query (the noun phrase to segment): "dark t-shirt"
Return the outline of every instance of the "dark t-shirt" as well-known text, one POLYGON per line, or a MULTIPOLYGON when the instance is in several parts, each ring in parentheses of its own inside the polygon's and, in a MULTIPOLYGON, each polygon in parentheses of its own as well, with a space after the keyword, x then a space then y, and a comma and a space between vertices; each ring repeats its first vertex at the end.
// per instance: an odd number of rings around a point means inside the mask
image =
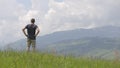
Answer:
POLYGON ((36 39, 35 35, 36 29, 39 27, 37 25, 33 24, 29 24, 25 27, 27 30, 29 40, 30 39, 35 40, 36 39))

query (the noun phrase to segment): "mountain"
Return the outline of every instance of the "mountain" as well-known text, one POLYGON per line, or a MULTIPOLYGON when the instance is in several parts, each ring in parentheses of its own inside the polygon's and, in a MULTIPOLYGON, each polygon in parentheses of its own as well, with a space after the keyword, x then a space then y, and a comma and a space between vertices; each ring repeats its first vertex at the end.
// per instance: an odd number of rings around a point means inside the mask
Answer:
MULTIPOLYGON (((96 28, 90 29, 79 29, 64 31, 57 32, 50 34, 42 36, 39 36, 37 39, 37 48, 39 51, 48 52, 53 52, 53 51, 57 53, 58 54, 68 55, 81 56, 88 56, 107 57, 109 56, 111 59, 111 55, 113 58, 113 53, 115 49, 119 49, 120 48, 119 44, 120 46, 120 27, 110 26, 105 26, 103 27, 96 28)), ((13 43, 8 44, 5 48, 7 49, 24 50, 26 46, 26 40, 24 39, 20 39, 22 40, 19 40, 13 43)))
POLYGON ((92 37, 87 38, 89 37, 85 38, 83 38, 76 40, 71 40, 63 41, 52 44, 48 46, 46 47, 48 48, 43 49, 49 52, 54 51, 59 54, 69 55, 78 56, 83 56, 96 57, 100 57, 105 58, 103 57, 107 58, 105 57, 109 58, 107 57, 111 58, 115 57, 114 54, 115 51, 120 49, 120 38, 108 38, 92 37))

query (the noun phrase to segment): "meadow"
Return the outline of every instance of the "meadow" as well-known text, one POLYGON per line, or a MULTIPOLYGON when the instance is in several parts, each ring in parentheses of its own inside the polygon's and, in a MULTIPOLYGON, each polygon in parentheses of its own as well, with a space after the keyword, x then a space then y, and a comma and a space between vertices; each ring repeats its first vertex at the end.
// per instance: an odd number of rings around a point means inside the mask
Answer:
POLYGON ((22 52, 6 51, 0 51, 0 68, 120 68, 120 63, 119 61, 111 60, 94 59, 86 58, 77 58, 70 56, 62 56, 58 55, 60 56, 54 54, 50 54, 37 52, 31 53, 33 52, 28 53, 26 52, 22 52))

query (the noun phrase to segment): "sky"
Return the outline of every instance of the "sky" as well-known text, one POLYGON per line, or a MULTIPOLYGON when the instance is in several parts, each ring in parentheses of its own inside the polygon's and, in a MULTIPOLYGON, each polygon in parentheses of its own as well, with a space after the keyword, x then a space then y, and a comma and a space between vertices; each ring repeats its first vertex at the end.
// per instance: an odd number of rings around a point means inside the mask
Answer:
POLYGON ((52 33, 58 31, 70 30, 74 29, 85 28, 90 29, 88 28, 93 28, 97 27, 113 25, 114 26, 119 26, 120 24, 120 4, 120 0, 0 0, 0 39, 1 37, 0 43, 5 44, 3 43, 8 43, 13 42, 17 40, 25 38, 24 34, 22 32, 22 28, 26 27, 24 26, 30 23, 30 19, 33 18, 37 19, 36 20, 36 23, 39 27, 41 31, 42 32, 38 35, 40 36, 52 33))

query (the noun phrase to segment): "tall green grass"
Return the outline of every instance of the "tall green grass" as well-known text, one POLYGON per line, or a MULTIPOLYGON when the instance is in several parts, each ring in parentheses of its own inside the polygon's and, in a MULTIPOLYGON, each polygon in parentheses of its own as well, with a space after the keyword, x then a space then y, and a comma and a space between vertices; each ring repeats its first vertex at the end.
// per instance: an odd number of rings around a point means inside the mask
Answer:
POLYGON ((37 52, 35 53, 18 52, 8 51, 6 51, 2 52, 1 50, 0 55, 0 68, 120 68, 120 62, 118 61, 102 60, 84 59, 86 58, 77 58, 66 56, 68 57, 62 56, 57 56, 53 54, 46 54, 37 52))

